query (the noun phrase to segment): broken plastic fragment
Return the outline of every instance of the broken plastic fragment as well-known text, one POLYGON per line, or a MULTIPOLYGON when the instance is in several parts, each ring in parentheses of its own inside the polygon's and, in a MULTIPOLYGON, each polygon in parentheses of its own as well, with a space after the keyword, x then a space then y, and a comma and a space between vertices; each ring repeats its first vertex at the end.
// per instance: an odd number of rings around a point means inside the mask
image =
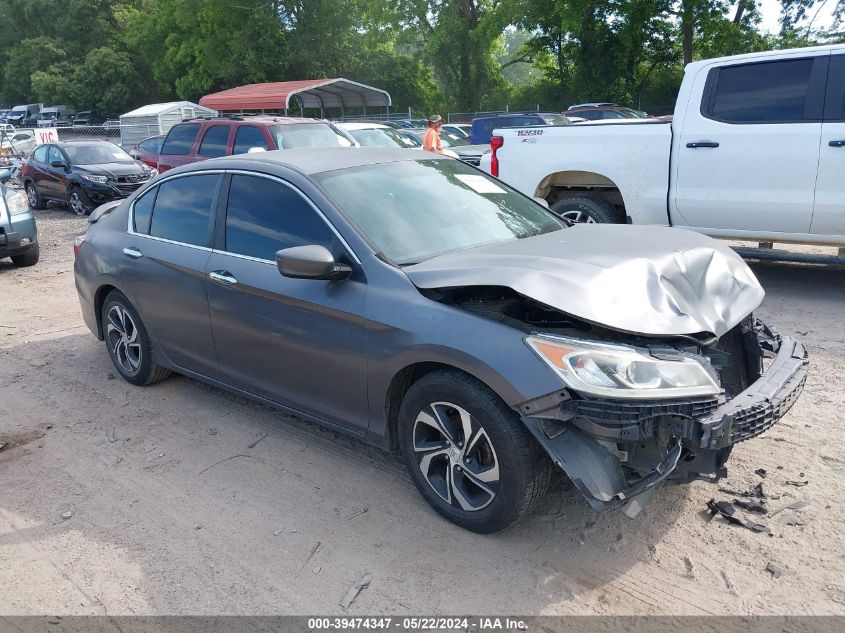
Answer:
POLYGON ((733 503, 737 506, 746 510, 762 514, 766 514, 768 511, 768 509, 763 501, 759 501, 751 500, 746 501, 738 499, 734 499, 733 503))
POLYGON ((707 504, 709 511, 714 515, 718 513, 726 520, 732 524, 739 525, 757 533, 765 533, 771 535, 771 531, 767 526, 745 519, 735 516, 735 509, 732 504, 725 502, 717 502, 712 498, 707 504))

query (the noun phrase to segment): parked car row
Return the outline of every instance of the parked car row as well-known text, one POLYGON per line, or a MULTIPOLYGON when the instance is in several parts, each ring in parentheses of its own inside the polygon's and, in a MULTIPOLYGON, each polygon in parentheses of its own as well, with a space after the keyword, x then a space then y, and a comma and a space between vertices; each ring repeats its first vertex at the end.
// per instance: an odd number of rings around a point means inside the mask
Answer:
MULTIPOLYGON (((83 126, 94 125, 98 120, 92 110, 76 112, 69 106, 65 105, 44 106, 39 103, 29 104, 19 105, 7 110, 0 110, 0 124, 9 124, 17 128, 56 127, 83 126)), ((119 121, 115 119, 108 119, 102 124, 106 127, 112 126, 119 128, 119 121)))

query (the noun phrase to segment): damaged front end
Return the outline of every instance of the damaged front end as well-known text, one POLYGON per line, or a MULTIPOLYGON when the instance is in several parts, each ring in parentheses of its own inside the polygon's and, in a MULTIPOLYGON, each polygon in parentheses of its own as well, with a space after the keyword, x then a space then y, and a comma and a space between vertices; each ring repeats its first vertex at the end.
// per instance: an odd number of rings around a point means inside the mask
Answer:
POLYGON ((661 480, 684 483, 699 479, 713 482, 726 475, 725 463, 735 443, 760 435, 785 415, 803 389, 808 365, 807 353, 801 344, 781 335, 749 316, 719 339, 708 344, 696 344, 692 340, 643 343, 642 353, 665 359, 674 354, 695 358, 718 378, 719 393, 668 399, 643 399, 596 397, 566 389, 526 402, 518 406, 523 421, 553 460, 565 471, 592 507, 600 511, 623 504, 628 515, 634 517, 661 480))

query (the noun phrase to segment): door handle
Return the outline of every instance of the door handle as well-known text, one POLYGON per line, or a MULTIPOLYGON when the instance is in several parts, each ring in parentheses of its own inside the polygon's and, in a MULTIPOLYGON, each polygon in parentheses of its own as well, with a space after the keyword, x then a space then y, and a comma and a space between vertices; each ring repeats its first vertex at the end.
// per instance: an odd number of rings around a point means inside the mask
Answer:
POLYGON ((845 140, 833 140, 829 141, 829 146, 832 147, 845 147, 845 140))
POLYGON ((686 144, 687 148, 695 149, 700 148, 719 148, 719 142, 709 141, 704 141, 690 142, 686 144))
POLYGON ((142 257, 142 253, 138 249, 131 247, 123 248, 123 254, 133 259, 137 259, 142 257))
POLYGON ((215 271, 208 273, 209 278, 219 283, 227 285, 233 285, 237 283, 237 280, 228 271, 224 271, 215 271))

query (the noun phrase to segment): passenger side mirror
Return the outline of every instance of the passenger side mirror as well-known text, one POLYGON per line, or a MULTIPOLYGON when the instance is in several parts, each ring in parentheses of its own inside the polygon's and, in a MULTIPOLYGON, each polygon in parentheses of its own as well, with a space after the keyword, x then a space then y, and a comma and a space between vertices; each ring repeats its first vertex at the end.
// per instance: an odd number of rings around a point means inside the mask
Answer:
POLYGON ((533 199, 534 201, 547 209, 551 208, 550 207, 548 202, 546 199, 538 197, 534 197, 533 199))
POLYGON ((0 183, 4 184, 10 181, 11 177, 11 169, 0 169, 0 183))
POLYGON ((50 165, 54 168, 66 168, 66 164, 62 161, 52 161, 50 165))
POLYGON ((277 251, 275 258, 280 273, 286 277, 298 279, 341 280, 349 276, 352 271, 350 266, 336 262, 333 255, 326 247, 319 245, 308 245, 288 248, 277 251))
POLYGON ((247 153, 256 153, 265 152, 266 150, 265 148, 258 146, 254 146, 256 147, 251 147, 249 148, 247 153))

